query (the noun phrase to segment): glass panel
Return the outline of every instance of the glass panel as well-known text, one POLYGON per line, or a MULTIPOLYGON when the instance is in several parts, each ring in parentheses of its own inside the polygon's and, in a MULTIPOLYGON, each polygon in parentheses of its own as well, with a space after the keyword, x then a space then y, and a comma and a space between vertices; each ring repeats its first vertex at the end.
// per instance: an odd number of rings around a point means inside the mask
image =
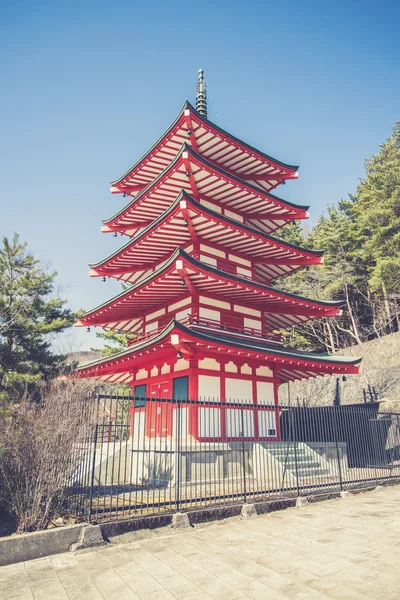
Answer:
POLYGON ((145 406, 146 390, 146 384, 141 384, 143 385, 138 385, 134 387, 134 407, 137 408, 145 406))
POLYGON ((188 375, 183 377, 173 378, 173 400, 188 400, 188 375))

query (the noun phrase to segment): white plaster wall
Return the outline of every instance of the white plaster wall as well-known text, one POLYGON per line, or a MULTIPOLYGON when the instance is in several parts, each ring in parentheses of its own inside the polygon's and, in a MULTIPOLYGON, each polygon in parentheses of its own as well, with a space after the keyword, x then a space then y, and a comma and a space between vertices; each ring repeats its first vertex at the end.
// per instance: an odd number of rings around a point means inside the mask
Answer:
POLYGON ((198 411, 198 428, 200 437, 220 437, 221 433, 220 424, 220 408, 210 408, 200 407, 198 411))
POLYGON ((252 275, 252 274, 251 270, 243 268, 238 266, 237 269, 237 274, 246 277, 251 277, 252 275))
POLYGON ((200 306, 199 309, 199 314, 201 318, 213 320, 220 321, 220 312, 200 306))
POLYGON ((153 367, 151 370, 150 374, 153 378, 154 377, 158 375, 158 369, 157 367, 153 367))
POLYGON ((261 312, 257 310, 246 307, 245 307, 238 305, 234 305, 234 311, 249 316, 261 317, 261 312))
POLYGON ((179 321, 185 319, 191 312, 190 307, 188 307, 183 310, 180 311, 175 314, 175 319, 179 321))
POLYGON ((276 416, 275 412, 269 411, 258 411, 258 417, 259 437, 276 437, 277 433, 276 420, 276 416))
POLYGON ((226 372, 237 373, 238 371, 238 367, 231 361, 225 365, 225 370, 226 372))
POLYGON ((226 429, 227 437, 241 437, 242 434, 245 437, 254 437, 254 412, 251 410, 243 410, 243 415, 241 409, 227 409, 226 414, 226 429))
POLYGON ((163 308, 147 315, 146 317, 146 321, 150 321, 157 318, 158 317, 164 315, 166 311, 165 312, 165 308, 163 308))
POLYGON ((138 380, 143 379, 147 377, 147 369, 140 369, 136 375, 136 380, 138 380))
POLYGON ((141 441, 143 442, 145 431, 145 410, 141 411, 135 411, 133 415, 133 443, 141 441))
POLYGON ((182 300, 170 305, 168 308, 168 312, 172 312, 177 310, 178 309, 184 307, 182 306, 186 306, 191 303, 191 298, 187 298, 183 300, 182 300))
POLYGON ((161 369, 161 374, 165 374, 170 373, 171 369, 170 365, 166 364, 164 364, 161 369))
POLYGON ((179 407, 181 409, 173 409, 173 437, 178 437, 181 439, 188 436, 188 416, 189 416, 187 407, 179 407), (181 412, 178 416, 178 410, 181 412))
POLYGON ((218 300, 211 299, 200 295, 199 299, 200 303, 208 305, 219 308, 230 310, 230 304, 226 302, 218 300))
POLYGON ((232 254, 229 254, 229 260, 246 266, 251 266, 251 261, 236 256, 232 254))
POLYGON ((216 376, 211 376, 207 375, 199 374, 198 379, 198 384, 199 398, 208 399, 208 398, 220 401, 220 377, 216 376))
POLYGON ((220 371, 221 367, 217 360, 216 360, 212 358, 204 358, 198 362, 198 366, 199 368, 213 370, 220 371))
POLYGON ((156 330, 158 327, 158 321, 154 321, 151 323, 146 324, 145 328, 145 332, 150 332, 156 330))
POLYGON ((217 265, 217 261, 215 258, 201 254, 200 257, 200 259, 203 263, 215 266, 217 265))
POLYGON ((243 364, 245 365, 242 365, 240 370, 241 374, 253 375, 252 374, 252 368, 247 364, 243 364))
POLYGON ((261 321, 254 319, 250 319, 252 318, 245 317, 244 320, 244 326, 247 327, 254 329, 261 332, 261 321))
POLYGON ((208 245, 200 244, 200 250, 206 251, 208 253, 214 256, 221 257, 219 258, 224 258, 226 257, 226 253, 224 252, 209 246, 208 245))
POLYGON ((263 366, 256 368, 256 374, 259 375, 268 377, 272 377, 273 375, 272 371, 269 367, 263 366))
POLYGON ((260 404, 268 404, 266 405, 274 404, 274 384, 271 382, 263 382, 257 381, 257 403, 260 404))
POLYGON ((189 368, 189 361, 183 358, 179 359, 178 359, 174 366, 174 372, 179 371, 181 371, 189 368))
POLYGON ((227 400, 248 401, 252 401, 252 384, 251 380, 240 379, 232 378, 226 378, 225 387, 226 385, 226 396, 227 400))

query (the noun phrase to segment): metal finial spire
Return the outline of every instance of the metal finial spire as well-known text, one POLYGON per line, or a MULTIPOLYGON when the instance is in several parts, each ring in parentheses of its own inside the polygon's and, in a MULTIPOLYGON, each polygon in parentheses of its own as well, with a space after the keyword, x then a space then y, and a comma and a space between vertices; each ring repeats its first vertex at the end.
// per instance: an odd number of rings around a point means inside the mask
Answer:
POLYGON ((204 79, 203 70, 199 68, 199 74, 197 84, 196 107, 197 112, 206 118, 207 118, 207 101, 206 84, 204 79))

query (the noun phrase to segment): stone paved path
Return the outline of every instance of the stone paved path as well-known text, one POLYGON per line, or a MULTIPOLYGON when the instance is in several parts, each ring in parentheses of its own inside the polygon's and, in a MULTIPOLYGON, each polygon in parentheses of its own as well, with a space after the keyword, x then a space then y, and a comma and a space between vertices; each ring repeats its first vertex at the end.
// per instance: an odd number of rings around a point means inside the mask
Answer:
POLYGON ((120 536, 109 547, 59 555, 0 568, 0 600, 99 600, 166 600, 170 599, 201 600, 232 600, 243 598, 258 600, 316 600, 320 599, 357 600, 361 599, 400 600, 400 486, 380 489, 348 498, 315 504, 301 509, 291 509, 245 520, 232 519, 177 532, 167 529, 120 536))

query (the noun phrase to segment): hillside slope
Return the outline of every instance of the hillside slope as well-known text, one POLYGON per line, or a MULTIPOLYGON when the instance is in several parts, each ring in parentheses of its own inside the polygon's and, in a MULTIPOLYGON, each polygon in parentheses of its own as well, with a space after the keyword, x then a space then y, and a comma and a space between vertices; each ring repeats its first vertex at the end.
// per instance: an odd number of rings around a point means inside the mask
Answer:
MULTIPOLYGON (((400 410, 400 331, 359 345, 352 346, 337 353, 338 355, 357 356, 362 356, 362 374, 346 376, 346 381, 340 381, 341 402, 345 404, 363 402, 363 388, 368 392, 368 385, 375 388, 380 400, 384 401, 383 409, 394 410, 400 410)), ((292 402, 300 401, 310 405, 323 404, 332 404, 335 396, 336 376, 327 376, 305 381, 290 383, 290 394, 292 402)), ((279 389, 279 398, 281 403, 288 403, 288 384, 282 384, 279 389)))

